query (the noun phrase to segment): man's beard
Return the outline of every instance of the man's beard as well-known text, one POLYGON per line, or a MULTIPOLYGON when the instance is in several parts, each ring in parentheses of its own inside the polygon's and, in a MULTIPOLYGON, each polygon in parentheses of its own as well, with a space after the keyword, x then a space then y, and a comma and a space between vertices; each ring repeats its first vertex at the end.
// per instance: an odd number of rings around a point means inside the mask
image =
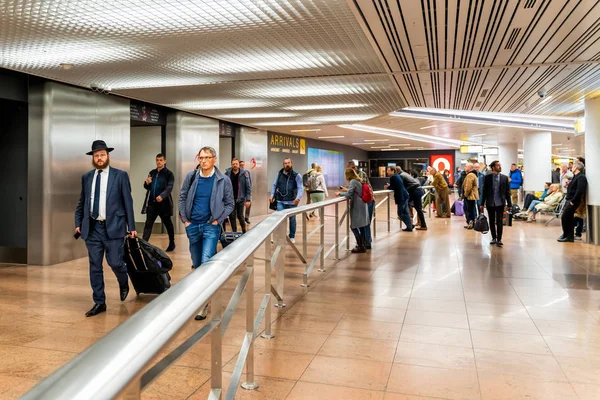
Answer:
POLYGON ((106 164, 105 162, 104 165, 100 166, 96 163, 96 161, 92 159, 92 163, 94 167, 94 168, 99 169, 104 169, 108 167, 110 163, 110 158, 107 158, 106 164))
POLYGON ((288 172, 292 170, 292 167, 290 166, 285 166, 284 169, 287 173, 288 172))

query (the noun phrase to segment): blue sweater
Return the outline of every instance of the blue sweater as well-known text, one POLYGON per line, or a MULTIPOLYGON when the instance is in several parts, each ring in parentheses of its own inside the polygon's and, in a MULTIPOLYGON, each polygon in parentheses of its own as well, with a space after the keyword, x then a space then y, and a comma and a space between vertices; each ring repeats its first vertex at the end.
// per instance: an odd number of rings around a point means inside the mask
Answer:
POLYGON ((200 175, 197 176, 198 186, 197 184, 191 216, 191 223, 198 224, 206 223, 211 219, 210 200, 212 194, 215 176, 214 173, 211 177, 205 178, 200 175))

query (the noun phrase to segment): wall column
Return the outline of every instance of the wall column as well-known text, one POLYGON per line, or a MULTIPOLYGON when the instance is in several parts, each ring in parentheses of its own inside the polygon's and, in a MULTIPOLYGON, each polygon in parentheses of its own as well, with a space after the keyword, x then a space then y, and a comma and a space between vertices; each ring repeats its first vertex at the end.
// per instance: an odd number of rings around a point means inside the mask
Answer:
POLYGON ((518 144, 512 144, 502 144, 498 146, 499 152, 497 160, 500 161, 502 168, 502 174, 508 175, 512 163, 518 163, 518 144))
POLYGON ((552 146, 552 136, 551 132, 539 132, 531 131, 525 133, 523 143, 523 150, 524 172, 525 177, 523 187, 525 192, 531 192, 543 190, 545 182, 551 182, 551 168, 552 146))
POLYGON ((596 245, 600 245, 600 183, 600 169, 600 97, 585 99, 585 154, 586 166, 585 170, 588 183, 587 195, 588 213, 588 226, 587 228, 588 242, 596 245))

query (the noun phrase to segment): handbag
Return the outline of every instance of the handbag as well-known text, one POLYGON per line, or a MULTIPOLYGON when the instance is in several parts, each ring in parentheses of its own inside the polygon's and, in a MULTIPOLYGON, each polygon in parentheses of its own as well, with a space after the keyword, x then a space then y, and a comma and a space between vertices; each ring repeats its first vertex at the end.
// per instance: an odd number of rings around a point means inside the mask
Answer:
POLYGON ((488 220, 486 216, 482 214, 480 214, 476 219, 474 223, 474 230, 483 234, 485 234, 489 232, 489 225, 488 220))
POLYGON ((274 211, 277 211, 277 200, 275 199, 273 199, 273 202, 270 202, 269 206, 269 210, 270 209, 274 211))

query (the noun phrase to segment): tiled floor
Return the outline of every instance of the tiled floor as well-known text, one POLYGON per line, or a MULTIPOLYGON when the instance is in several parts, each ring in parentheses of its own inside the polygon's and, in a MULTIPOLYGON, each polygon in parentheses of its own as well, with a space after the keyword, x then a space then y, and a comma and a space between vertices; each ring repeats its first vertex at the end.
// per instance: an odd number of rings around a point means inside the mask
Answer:
MULTIPOLYGON (((487 236, 463 229, 463 219, 455 216, 450 220, 431 219, 429 232, 399 233, 397 220, 389 236, 382 221, 379 226, 380 235, 369 254, 359 255, 344 253, 340 261, 327 260, 327 273, 312 272, 309 289, 300 287, 302 267, 289 252, 286 272, 285 309, 274 309, 274 340, 257 339, 255 350, 257 381, 261 387, 256 391, 238 390, 236 399, 366 399, 390 400, 443 399, 600 399, 600 249, 580 243, 559 245, 554 238, 560 233, 556 222, 552 226, 518 223, 505 230, 504 249, 489 248, 487 236)), ((14 399, 145 305, 152 297, 131 298, 119 305, 116 280, 107 270, 108 313, 87 320, 83 314, 91 305, 86 259, 49 267, 0 266, 0 399, 14 399)), ((210 389, 210 346, 203 340, 144 392, 144 399, 205 399, 210 389)), ((242 340, 244 301, 223 340, 224 385, 229 382, 242 340)), ((177 282, 189 272, 189 256, 185 237, 179 237, 172 281, 177 282)), ((200 323, 192 321, 167 351, 197 330, 200 323)), ((263 275, 257 264, 256 298, 260 300, 263 275)), ((334 221, 329 218, 326 229, 330 232, 334 221)), ((227 289, 230 293, 237 280, 233 279, 227 289)), ((157 243, 164 244, 164 238, 154 237, 157 243)), ((311 242, 308 253, 316 248, 311 242)))

